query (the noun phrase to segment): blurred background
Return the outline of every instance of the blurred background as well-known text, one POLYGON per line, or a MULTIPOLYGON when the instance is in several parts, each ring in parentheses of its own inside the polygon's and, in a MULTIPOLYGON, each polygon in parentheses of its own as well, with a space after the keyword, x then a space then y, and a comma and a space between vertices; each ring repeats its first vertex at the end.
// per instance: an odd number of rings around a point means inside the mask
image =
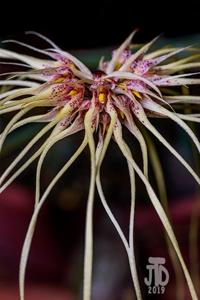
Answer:
MULTIPOLYGON (((134 28, 140 29, 134 41, 140 44, 162 33, 158 45, 164 43, 179 46, 200 43, 200 25, 199 21, 200 1, 192 0, 186 4, 177 0, 164 2, 150 1, 124 1, 103 0, 99 1, 60 1, 44 2, 40 1, 1 3, 0 39, 19 39, 41 47, 47 45, 33 37, 25 37, 24 32, 28 30, 37 31, 47 36, 64 49, 75 54, 93 69, 97 66, 98 61, 103 54, 107 54, 122 42, 134 28)), ((89 182, 89 154, 86 150, 59 182, 48 197, 48 201, 41 213, 34 238, 27 270, 27 300, 63 300, 82 299, 82 290, 85 211, 89 182)), ((33 209, 35 173, 36 164, 34 162, 0 197, 0 300, 18 300, 18 271, 20 255, 23 242, 33 209)), ((139 179, 137 185, 137 196, 135 234, 136 255, 139 275, 145 299, 175 299, 175 277, 161 224, 139 179), (170 279, 164 294, 149 295, 148 290, 144 283, 144 277, 148 275, 146 268, 150 256, 158 256, 165 257, 170 279)), ((96 196, 94 223, 94 271, 93 300, 133 300, 132 285, 126 254, 119 238, 96 196)), ((195 212, 197 220, 200 212, 198 189, 188 172, 154 139, 163 167, 166 182, 171 219, 182 251, 187 264, 194 275, 197 288, 200 284, 196 275, 199 271, 199 249, 197 236, 190 235, 191 216, 195 212), (191 261, 191 243, 198 244, 191 261)), ((128 225, 130 202, 129 181, 127 167, 116 145, 111 145, 104 163, 102 174, 104 187, 108 202, 124 231, 128 234, 128 225)), ((80 142, 82 136, 78 135, 61 142, 48 155, 42 171, 42 189, 44 189, 53 176, 63 164, 68 156, 80 142)), ((197 154, 192 147, 191 142, 179 128, 169 121, 162 121, 162 128, 157 121, 153 121, 155 125, 194 168, 199 172, 197 154)), ((18 131, 9 138, 2 153, 0 167, 2 172, 35 132, 39 129, 38 124, 18 131)), ((141 158, 138 146, 128 133, 125 133, 138 160, 141 158)), ((0 121, 1 130, 7 121, 9 116, 0 121)), ((199 126, 193 128, 199 137, 199 126)), ((155 180, 151 169, 152 181, 156 189, 155 180)), ((185 291, 185 299, 190 299, 189 293, 185 291)), ((196 222, 193 226, 198 226, 196 222)))

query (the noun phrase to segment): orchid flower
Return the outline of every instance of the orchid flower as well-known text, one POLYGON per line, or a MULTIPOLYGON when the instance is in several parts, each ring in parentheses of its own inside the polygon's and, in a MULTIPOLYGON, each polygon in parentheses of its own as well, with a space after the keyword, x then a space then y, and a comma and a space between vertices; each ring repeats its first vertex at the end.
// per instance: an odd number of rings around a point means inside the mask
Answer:
POLYGON ((7 79, 0 80, 0 84, 3 88, 0 94, 0 115, 16 112, 0 134, 0 149, 2 149, 4 142, 9 134, 18 128, 30 123, 44 123, 44 127, 38 132, 16 157, 0 177, 0 193, 5 190, 34 160, 38 159, 36 174, 35 206, 22 249, 19 276, 20 299, 24 300, 24 294, 25 272, 30 248, 35 228, 39 214, 49 194, 57 182, 88 145, 91 161, 91 174, 86 216, 84 270, 83 299, 90 300, 92 295, 93 235, 93 210, 96 187, 104 208, 120 237, 127 253, 133 283, 137 299, 142 299, 142 294, 138 278, 134 250, 134 228, 135 186, 135 174, 139 177, 143 183, 151 201, 166 231, 183 270, 192 299, 196 300, 197 296, 193 283, 183 258, 176 238, 168 217, 148 178, 148 147, 144 136, 140 128, 144 127, 158 139, 186 169, 199 185, 200 179, 190 165, 151 123, 151 118, 159 118, 162 125, 162 118, 171 119, 185 131, 200 152, 200 144, 197 138, 185 121, 200 122, 200 114, 183 114, 175 112, 175 105, 183 106, 187 103, 196 106, 200 104, 200 95, 185 96, 180 93, 173 95, 173 87, 181 86, 200 85, 200 80, 196 73, 182 73, 188 69, 200 67, 199 54, 192 54, 189 48, 167 48, 151 51, 151 47, 155 42, 157 38, 133 52, 131 45, 135 30, 122 44, 119 48, 114 51, 110 60, 101 60, 97 71, 92 72, 80 61, 69 53, 62 50, 50 40, 39 34, 51 47, 45 50, 39 49, 23 43, 11 40, 6 42, 14 42, 46 56, 46 59, 37 58, 0 48, 0 56, 5 63, 9 61, 19 67, 26 67, 27 71, 22 71, 7 73, 7 79), (106 201, 101 182, 101 167, 109 145, 112 141, 117 144, 127 162, 130 179, 131 192, 129 236, 125 235, 106 201), (57 142, 80 131, 84 131, 84 137, 81 144, 52 180, 42 196, 40 190, 40 176, 43 163, 48 152, 57 142), (123 137, 122 127, 127 128, 140 144, 143 162, 143 169, 137 165, 131 150, 123 137), (22 160, 38 141, 46 134, 49 134, 43 144, 21 165, 22 160), (36 114, 34 109, 43 107, 43 114, 36 114), (188 55, 184 58, 179 56, 180 51, 188 55))

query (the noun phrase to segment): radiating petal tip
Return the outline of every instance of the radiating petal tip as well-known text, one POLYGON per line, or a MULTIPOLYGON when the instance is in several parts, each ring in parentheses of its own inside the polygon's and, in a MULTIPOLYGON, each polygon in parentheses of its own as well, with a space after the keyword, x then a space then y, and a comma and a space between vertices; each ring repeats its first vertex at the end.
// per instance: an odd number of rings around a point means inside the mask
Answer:
POLYGON ((35 31, 26 31, 25 34, 30 35, 34 35, 45 41, 52 46, 57 49, 60 49, 54 42, 42 34, 35 31))

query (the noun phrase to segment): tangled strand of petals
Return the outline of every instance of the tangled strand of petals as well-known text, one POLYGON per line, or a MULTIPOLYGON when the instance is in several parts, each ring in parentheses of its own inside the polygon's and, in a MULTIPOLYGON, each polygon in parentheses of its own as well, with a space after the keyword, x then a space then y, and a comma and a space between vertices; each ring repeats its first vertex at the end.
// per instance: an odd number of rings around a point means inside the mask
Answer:
POLYGON ((184 114, 176 106, 183 107, 185 103, 199 109, 200 99, 199 95, 185 96, 179 93, 179 87, 185 85, 199 85, 200 81, 198 72, 193 72, 184 73, 185 70, 198 69, 200 65, 199 60, 200 56, 193 47, 178 48, 170 47, 151 51, 151 47, 158 38, 154 39, 137 50, 132 52, 131 40, 136 33, 134 30, 119 48, 114 51, 110 61, 101 60, 99 64, 99 70, 92 72, 79 60, 69 53, 60 49, 56 44, 40 34, 33 32, 29 32, 49 43, 51 48, 43 50, 18 41, 12 40, 7 41, 27 48, 39 54, 45 55, 48 59, 43 59, 21 54, 5 49, 0 49, 1 64, 12 64, 18 67, 26 68, 26 71, 9 72, 1 75, 8 78, 0 80, 1 91, 0 96, 0 116, 10 113, 14 114, 0 135, 0 151, 4 145, 7 137, 21 127, 35 123, 41 123, 45 126, 38 131, 2 174, 0 178, 0 192, 4 191, 29 165, 38 158, 36 176, 35 207, 23 246, 20 267, 20 298, 24 300, 25 271, 29 252, 38 216, 41 209, 51 190, 64 173, 88 144, 91 160, 91 174, 86 213, 84 273, 83 296, 84 300, 90 300, 92 296, 93 235, 93 211, 95 191, 95 183, 103 206, 123 242, 128 258, 132 277, 137 299, 142 299, 142 295, 137 272, 134 249, 134 216, 136 188, 135 183, 135 172, 140 177, 146 188, 154 207, 160 218, 176 252, 186 278, 192 299, 196 300, 197 296, 170 223, 150 183, 148 176, 148 148, 140 126, 144 127, 156 137, 188 171, 200 185, 200 179, 189 164, 161 134, 149 119, 153 117, 158 118, 162 122, 163 118, 170 119, 185 131, 196 147, 200 152, 200 144, 197 138, 185 121, 200 122, 200 113, 192 113, 184 114), (129 234, 127 238, 109 207, 104 194, 100 178, 101 168, 106 152, 113 137, 127 160, 131 189, 131 201, 129 227, 129 234), (40 194, 40 181, 42 166, 48 152, 59 141, 80 131, 85 131, 85 137, 79 148, 52 180, 42 196, 40 194), (131 151, 122 136, 122 126, 128 129, 138 142, 141 150, 143 163, 143 172, 136 164, 131 151), (36 147, 40 141, 41 145, 26 159, 30 152, 36 147), (184 52, 191 55, 179 58, 179 54, 184 52), (99 141, 96 147, 95 135, 99 136, 99 141))

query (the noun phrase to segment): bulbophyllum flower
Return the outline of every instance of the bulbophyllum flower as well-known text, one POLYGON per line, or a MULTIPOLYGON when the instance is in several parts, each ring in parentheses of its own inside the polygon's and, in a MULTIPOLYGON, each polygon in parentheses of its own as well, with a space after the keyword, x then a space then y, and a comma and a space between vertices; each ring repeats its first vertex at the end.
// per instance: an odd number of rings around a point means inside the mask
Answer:
POLYGON ((20 266, 20 299, 24 300, 24 285, 25 271, 29 252, 38 216, 52 188, 87 146, 90 150, 91 164, 91 174, 86 216, 84 274, 83 296, 84 300, 91 300, 92 278, 93 243, 93 208, 96 185, 99 196, 106 211, 121 238, 127 253, 132 277, 137 299, 143 299, 137 274, 134 252, 134 239, 135 172, 142 181, 152 203, 167 233, 182 267, 191 295, 192 299, 198 299, 194 287, 180 250, 170 222, 148 178, 148 152, 145 138, 137 125, 138 123, 147 129, 170 151, 190 173, 199 185, 200 179, 193 169, 165 138, 151 123, 151 118, 159 118, 162 125, 162 118, 168 118, 177 123, 189 136, 199 151, 200 144, 196 136, 184 120, 200 122, 199 114, 182 114, 175 111, 174 103, 183 106, 185 102, 195 106, 200 104, 200 96, 186 96, 176 90, 177 94, 173 95, 173 87, 195 85, 200 85, 200 79, 194 76, 198 73, 183 73, 188 69, 200 67, 199 54, 193 54, 189 48, 163 48, 151 51, 151 47, 156 39, 143 46, 138 50, 132 51, 131 43, 134 31, 117 50, 113 51, 110 61, 101 60, 97 71, 91 72, 83 63, 73 56, 57 47, 53 42, 37 33, 53 47, 45 51, 19 42, 18 43, 44 55, 48 58, 42 59, 21 54, 5 49, 0 49, 0 57, 6 60, 20 61, 19 65, 25 66, 29 70, 10 73, 8 78, 0 81, 0 85, 4 87, 0 95, 0 115, 16 112, 2 132, 0 138, 0 150, 9 134, 25 124, 37 122, 44 123, 44 127, 38 132, 17 156, 0 177, 0 192, 4 191, 34 160, 38 159, 36 177, 35 207, 26 236, 22 252, 20 266), (112 139, 119 147, 127 162, 130 177, 131 193, 131 200, 129 238, 126 237, 107 204, 101 184, 100 171, 108 146, 112 139), (40 176, 42 165, 48 151, 59 141, 80 131, 84 131, 84 137, 82 143, 52 180, 42 196, 40 192, 40 176), (130 148, 124 139, 122 131, 122 127, 126 127, 140 144, 143 161, 143 170, 136 164, 130 148), (22 160, 36 143, 47 133, 49 134, 41 146, 22 164, 18 167, 22 160), (34 109, 41 107, 47 111, 42 114, 36 114, 34 109), (179 58, 180 51, 186 53, 185 57, 179 58), (95 143, 94 135, 98 137, 98 144, 95 143))

